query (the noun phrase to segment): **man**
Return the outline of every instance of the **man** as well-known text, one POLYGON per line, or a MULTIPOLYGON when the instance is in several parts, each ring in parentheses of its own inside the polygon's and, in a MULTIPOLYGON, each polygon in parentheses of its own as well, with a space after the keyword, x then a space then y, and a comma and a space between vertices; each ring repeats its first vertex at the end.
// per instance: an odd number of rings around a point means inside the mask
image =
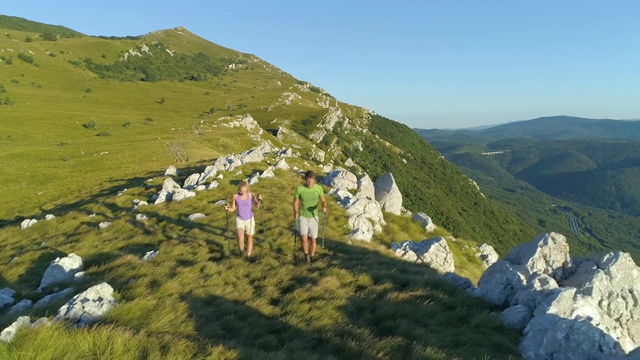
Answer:
POLYGON ((300 232, 303 251, 305 255, 305 261, 309 263, 313 262, 316 249, 319 225, 318 214, 318 206, 321 201, 322 205, 323 217, 327 207, 327 203, 321 186, 317 184, 315 178, 316 174, 310 170, 305 173, 305 185, 301 185, 295 189, 293 204, 294 217, 300 232), (311 241, 309 245, 309 237, 311 241))

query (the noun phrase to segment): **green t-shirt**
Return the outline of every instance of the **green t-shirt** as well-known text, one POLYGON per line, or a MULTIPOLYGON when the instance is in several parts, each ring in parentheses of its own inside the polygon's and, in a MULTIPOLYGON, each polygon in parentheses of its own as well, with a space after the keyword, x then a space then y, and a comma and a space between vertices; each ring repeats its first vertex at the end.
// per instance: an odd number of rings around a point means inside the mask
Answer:
POLYGON ((320 201, 320 198, 324 196, 323 190, 321 186, 316 183, 313 187, 309 188, 304 185, 299 186, 296 190, 294 195, 294 199, 300 199, 299 209, 300 217, 311 218, 318 216, 318 205, 320 201))

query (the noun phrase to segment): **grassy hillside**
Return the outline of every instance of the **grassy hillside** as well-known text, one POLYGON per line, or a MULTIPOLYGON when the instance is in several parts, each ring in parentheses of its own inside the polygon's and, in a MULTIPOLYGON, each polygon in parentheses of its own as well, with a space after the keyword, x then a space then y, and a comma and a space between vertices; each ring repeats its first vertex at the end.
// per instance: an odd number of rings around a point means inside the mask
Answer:
MULTIPOLYGON (((335 201, 329 201, 325 249, 320 249, 317 262, 310 266, 293 263, 290 201, 279 201, 284 188, 291 191, 302 179, 291 171, 276 170, 277 178, 263 179, 251 189, 264 194, 265 210, 257 214, 256 263, 249 264, 228 252, 225 213, 212 203, 229 197, 239 180, 268 165, 255 163, 243 167, 239 174, 226 173, 219 188, 200 193, 194 198, 175 203, 141 207, 139 211, 149 218, 139 223, 130 209, 133 199, 147 199, 160 188, 162 179, 158 178, 144 186, 146 176, 131 180, 127 191, 116 185, 82 203, 71 204, 55 209, 59 217, 49 221, 42 221, 23 231, 11 226, 0 231, 0 242, 3 246, 0 287, 10 286, 17 290, 19 298, 37 300, 44 295, 35 293, 44 269, 56 257, 73 251, 85 259, 86 279, 73 286, 79 291, 98 282, 107 281, 114 287, 119 305, 98 325, 89 330, 66 329, 59 325, 21 333, 12 344, 0 344, 0 356, 4 359, 38 358, 201 359, 283 358, 434 359, 492 359, 517 358, 518 334, 501 326, 491 307, 447 283, 425 266, 398 260, 388 249, 387 244, 394 240, 419 239, 429 236, 416 224, 403 217, 387 216, 389 233, 382 234, 376 244, 348 243, 345 237, 347 216, 335 201), (160 250, 157 258, 146 262, 138 259, 148 250, 160 250), (198 211, 208 216, 195 222, 188 221, 187 216, 198 211), (111 227, 100 230, 97 225, 102 221, 112 221, 111 227)), ((474 244, 459 240, 450 244, 461 269, 482 269, 473 253, 474 244)), ((31 316, 50 315, 57 307, 53 305, 31 316)), ((461 273, 477 281, 480 273, 461 273)), ((305 166, 304 161, 289 159, 292 165, 305 166)), ((237 245, 231 240, 231 253, 237 253, 237 245)), ((10 318, 0 318, 0 326, 8 323, 10 318)))
POLYGON ((89 37, 61 38, 56 41, 15 41, 35 34, 8 30, 10 37, 0 38, 0 83, 4 100, 0 110, 3 121, 0 128, 0 159, 7 170, 0 175, 0 181, 8 185, 0 191, 7 204, 0 209, 0 224, 15 225, 25 218, 35 217, 60 204, 78 201, 111 186, 124 185, 131 179, 146 173, 158 173, 175 162, 197 166, 207 164, 220 155, 245 150, 261 141, 271 141, 274 145, 293 147, 305 158, 342 166, 350 155, 357 164, 351 169, 361 175, 364 168, 375 177, 392 170, 403 193, 407 194, 406 207, 413 211, 424 211, 433 216, 437 223, 466 238, 491 242, 502 252, 519 242, 529 239, 533 234, 526 225, 479 196, 474 186, 407 127, 370 113, 364 109, 339 102, 324 90, 296 78, 254 56, 215 45, 180 27, 151 33, 140 37, 114 39, 89 37), (255 140, 241 136, 237 129, 218 126, 220 119, 248 113, 267 131, 255 140), (363 145, 368 147, 371 158, 366 158, 360 150, 363 145), (323 160, 314 156, 319 149, 327 153, 323 160), (331 114, 338 116, 338 121, 329 126, 331 114), (180 148, 181 157, 169 150, 180 148), (412 156, 397 155, 402 150, 412 156), (425 174, 424 167, 434 168, 425 174))
MULTIPOLYGON (((22 18, 13 16, 1 15, 0 13, 0 29, 24 31, 32 33, 40 33, 30 38, 33 40, 45 40, 54 41, 58 37, 78 37, 83 36, 83 34, 63 26, 46 24, 32 21, 22 18)), ((27 37, 19 39, 24 41, 27 37)))

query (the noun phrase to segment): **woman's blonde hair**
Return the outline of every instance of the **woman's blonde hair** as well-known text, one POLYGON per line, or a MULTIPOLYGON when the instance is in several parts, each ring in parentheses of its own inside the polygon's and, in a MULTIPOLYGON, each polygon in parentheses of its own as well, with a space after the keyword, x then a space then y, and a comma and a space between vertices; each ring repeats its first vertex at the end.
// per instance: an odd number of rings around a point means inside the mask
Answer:
POLYGON ((248 192, 249 188, 249 184, 247 180, 242 180, 239 184, 238 188, 239 192, 243 187, 246 187, 248 192))

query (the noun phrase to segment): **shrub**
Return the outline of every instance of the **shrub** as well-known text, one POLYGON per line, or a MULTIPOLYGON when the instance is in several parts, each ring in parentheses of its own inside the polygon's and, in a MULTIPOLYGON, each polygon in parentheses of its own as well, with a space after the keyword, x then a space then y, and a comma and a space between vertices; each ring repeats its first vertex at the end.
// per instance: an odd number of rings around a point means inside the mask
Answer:
POLYGON ((14 79, 9 80, 12 82, 10 83, 18 84, 20 83, 18 79, 12 78, 14 79))
POLYGON ((111 131, 102 131, 98 133, 97 132, 96 136, 112 136, 111 131))
POLYGON ((32 38, 27 36, 25 39, 25 42, 30 43, 28 42, 33 42, 33 39, 32 38))
POLYGON ((10 106, 14 105, 14 103, 8 96, 6 97, 5 97, 4 101, 4 105, 6 105, 10 106))
POLYGON ((163 97, 161 97, 159 101, 159 104, 164 104, 165 102, 165 98, 163 97))
POLYGON ((19 59, 27 63, 32 64, 34 63, 34 61, 33 57, 30 56, 23 53, 19 53, 17 56, 19 59))
POLYGON ((87 87, 87 89, 86 87, 83 91, 87 93, 91 93, 92 92, 92 88, 87 87))
POLYGON ((93 129, 95 128, 97 124, 95 120, 94 119, 90 119, 90 120, 86 122, 83 126, 88 129, 93 129))
POLYGON ((44 41, 57 41, 57 36, 55 34, 51 33, 43 33, 43 35, 42 36, 44 41))
POLYGON ((150 117, 146 117, 148 118, 145 118, 144 123, 146 125, 148 125, 153 123, 156 121, 152 118, 150 117))
POLYGON ((54 53, 50 52, 47 54, 51 57, 54 57, 55 59, 56 55, 54 53))
POLYGON ((0 93, 5 93, 6 91, 5 87, 3 87, 5 86, 0 84, 0 93))
POLYGON ((11 58, 7 58, 5 62, 7 65, 12 65, 12 60, 11 58))
POLYGON ((122 127, 126 128, 130 128, 132 124, 130 123, 132 122, 126 122, 122 124, 122 127))

